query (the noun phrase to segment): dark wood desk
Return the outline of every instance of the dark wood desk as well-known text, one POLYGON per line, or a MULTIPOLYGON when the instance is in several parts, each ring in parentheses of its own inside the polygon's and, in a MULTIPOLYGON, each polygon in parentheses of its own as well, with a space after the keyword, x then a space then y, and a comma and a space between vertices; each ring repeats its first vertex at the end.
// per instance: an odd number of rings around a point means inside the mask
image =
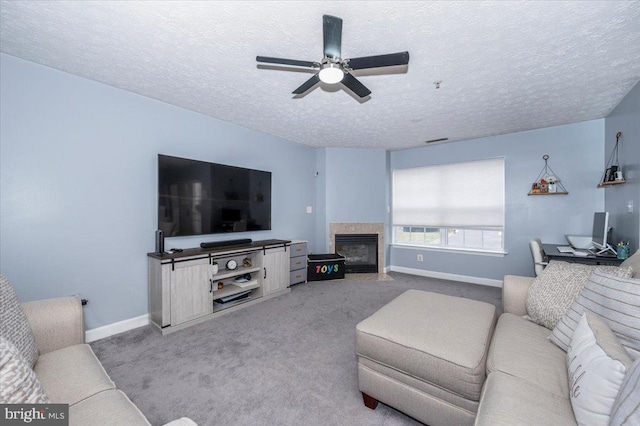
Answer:
POLYGON ((549 244, 543 243, 543 249, 549 260, 555 260, 573 263, 579 263, 593 265, 612 265, 619 266, 624 260, 612 255, 598 255, 578 256, 572 253, 560 253, 557 248, 561 246, 568 246, 568 244, 564 245, 556 244, 549 244))

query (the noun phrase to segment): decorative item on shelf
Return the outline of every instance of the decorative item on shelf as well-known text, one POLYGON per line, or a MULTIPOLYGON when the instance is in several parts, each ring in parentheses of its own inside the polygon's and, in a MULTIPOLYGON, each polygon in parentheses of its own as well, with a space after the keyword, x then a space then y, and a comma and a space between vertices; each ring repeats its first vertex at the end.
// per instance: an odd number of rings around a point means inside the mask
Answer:
POLYGON ((222 289, 224 288, 224 284, 221 280, 217 285, 218 289, 222 289))
POLYGON ((622 169, 619 164, 619 140, 622 135, 622 132, 616 132, 616 142, 608 161, 606 167, 599 184, 598 183, 598 187, 604 187, 604 186, 621 184, 626 182, 623 177, 622 169))
POLYGON ((243 261, 243 265, 245 268, 249 268, 252 267, 252 259, 248 257, 245 257, 243 261))
POLYGON ((226 269, 230 270, 234 270, 237 269, 238 265, 237 261, 233 259, 229 260, 228 260, 226 264, 226 269))
POLYGON ((542 157, 545 162, 544 167, 532 185, 528 195, 567 195, 568 193, 555 172, 549 167, 548 163, 549 155, 545 155, 542 157))
POLYGON ((217 274, 219 269, 217 261, 213 261, 212 266, 212 273, 213 275, 217 274))

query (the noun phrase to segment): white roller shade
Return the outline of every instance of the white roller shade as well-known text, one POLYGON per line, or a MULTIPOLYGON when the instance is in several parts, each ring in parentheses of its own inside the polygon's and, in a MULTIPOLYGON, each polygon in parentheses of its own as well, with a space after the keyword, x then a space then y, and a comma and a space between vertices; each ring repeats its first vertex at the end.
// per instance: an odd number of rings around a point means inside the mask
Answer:
POLYGON ((415 168, 393 170, 393 225, 411 225, 441 227, 504 227, 504 158, 497 159, 415 168))

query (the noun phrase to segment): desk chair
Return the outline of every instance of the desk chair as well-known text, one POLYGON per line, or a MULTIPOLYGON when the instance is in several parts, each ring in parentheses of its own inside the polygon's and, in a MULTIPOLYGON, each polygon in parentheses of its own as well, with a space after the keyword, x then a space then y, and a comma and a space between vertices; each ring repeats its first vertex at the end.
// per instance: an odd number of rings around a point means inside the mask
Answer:
POLYGON ((548 264, 544 251, 542 247, 542 243, 540 239, 537 238, 530 240, 530 247, 534 262, 534 268, 536 276, 539 276, 544 269, 548 264))

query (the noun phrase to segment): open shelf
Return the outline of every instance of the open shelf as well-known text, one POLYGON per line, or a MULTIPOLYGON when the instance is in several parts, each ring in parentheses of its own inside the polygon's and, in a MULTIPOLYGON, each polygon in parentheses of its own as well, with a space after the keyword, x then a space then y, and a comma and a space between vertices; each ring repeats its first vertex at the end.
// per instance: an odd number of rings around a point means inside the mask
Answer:
POLYGON ((528 195, 568 195, 568 192, 560 191, 562 192, 538 192, 540 193, 529 192, 528 195))
POLYGON ((613 185, 617 185, 626 183, 626 182, 623 178, 623 180, 612 181, 604 182, 599 183, 597 187, 603 187, 613 185))
POLYGON ((219 304, 215 302, 213 304, 213 313, 218 312, 231 307, 237 305, 251 301, 256 299, 256 297, 249 296, 249 297, 238 300, 228 302, 223 304, 219 304))
POLYGON ((258 280, 253 280, 242 284, 249 284, 244 287, 237 286, 232 283, 225 283, 225 288, 217 290, 213 292, 213 299, 215 300, 224 297, 230 296, 247 290, 251 290, 260 287, 258 280))
POLYGON ((243 267, 241 266, 236 269, 231 271, 224 269, 220 270, 218 274, 213 275, 213 279, 216 281, 219 281, 237 276, 242 275, 249 273, 260 271, 262 269, 259 267, 243 267))

